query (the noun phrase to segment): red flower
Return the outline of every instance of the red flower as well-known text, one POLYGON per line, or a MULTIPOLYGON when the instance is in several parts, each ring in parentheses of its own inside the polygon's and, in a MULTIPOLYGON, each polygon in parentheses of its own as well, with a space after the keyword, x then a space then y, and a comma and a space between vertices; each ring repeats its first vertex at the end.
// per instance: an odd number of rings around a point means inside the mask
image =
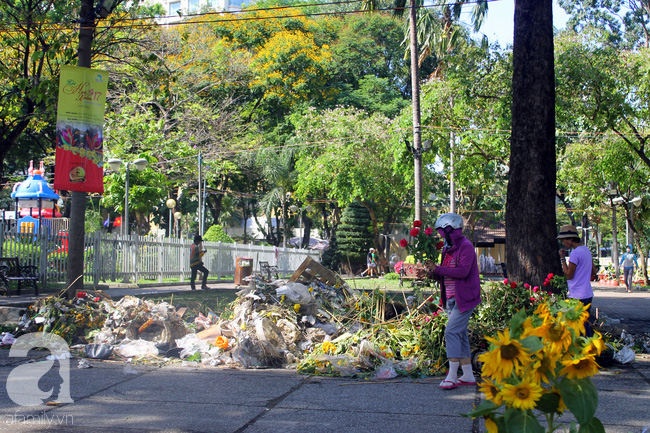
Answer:
POLYGON ((415 220, 413 224, 415 228, 421 227, 422 223, 421 221, 417 220, 415 220))
POLYGON ((549 280, 553 278, 554 276, 554 274, 553 273, 549 273, 547 276, 548 281, 549 280))
POLYGON ((530 297, 530 300, 534 302, 536 299, 534 297, 530 297))
POLYGON ((82 292, 78 292, 76 296, 81 299, 81 298, 85 298, 86 297, 86 293, 82 292))
POLYGON ((441 250, 442 249, 444 245, 444 241, 439 241, 436 245, 437 250, 441 250))
POLYGON ((530 289, 532 287, 527 283, 525 283, 524 286, 526 289, 530 289))
POLYGON ((403 240, 400 240, 400 246, 403 247, 407 247, 408 243, 409 242, 405 239, 401 239, 403 240))
POLYGON ((549 283, 550 282, 546 281, 543 283, 543 287, 544 285, 545 287, 549 285, 549 283))
POLYGON ((515 282, 511 282, 510 285, 512 289, 516 288, 517 287, 517 283, 515 282))
POLYGON ((421 231, 417 228, 413 228, 412 230, 411 228, 410 235, 413 236, 417 236, 419 235, 419 231, 421 231))
POLYGON ((431 227, 427 227, 424 232, 427 236, 429 236, 433 234, 433 229, 431 227))
POLYGON ((95 302, 99 302, 100 300, 100 298, 99 297, 95 297, 94 300, 95 302))
POLYGON ((506 285, 508 284, 508 279, 506 279, 508 278, 504 279, 503 284, 506 285))
POLYGON ((533 289, 533 292, 536 293, 539 291, 539 287, 537 286, 536 285, 533 289))

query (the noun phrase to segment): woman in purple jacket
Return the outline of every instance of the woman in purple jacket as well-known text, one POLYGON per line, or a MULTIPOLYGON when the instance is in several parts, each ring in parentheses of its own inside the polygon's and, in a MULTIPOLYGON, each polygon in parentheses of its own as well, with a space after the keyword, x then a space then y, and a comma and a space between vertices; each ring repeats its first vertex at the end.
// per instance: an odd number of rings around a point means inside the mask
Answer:
POLYGON ((447 311, 448 319, 445 335, 447 356, 449 361, 449 372, 445 380, 439 385, 443 389, 452 389, 462 385, 475 385, 476 381, 471 367, 471 352, 467 330, 469 319, 474 309, 481 301, 480 293, 481 289, 477 258, 473 244, 462 235, 463 222, 462 217, 454 213, 447 213, 439 217, 434 227, 446 243, 442 253, 442 264, 432 269, 435 277, 442 281, 441 288, 441 300, 447 311), (462 376, 458 377, 458 366, 462 368, 462 376))

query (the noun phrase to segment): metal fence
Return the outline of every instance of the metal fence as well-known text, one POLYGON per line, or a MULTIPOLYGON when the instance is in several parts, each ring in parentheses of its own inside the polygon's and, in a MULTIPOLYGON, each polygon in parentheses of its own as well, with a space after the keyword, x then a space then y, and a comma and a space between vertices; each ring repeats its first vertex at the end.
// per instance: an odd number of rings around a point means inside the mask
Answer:
MULTIPOLYGON (((108 282, 136 282, 146 280, 162 282, 166 279, 189 280, 190 273, 189 258, 191 240, 147 236, 111 234, 96 232, 86 235, 84 246, 84 283, 96 285, 108 282)), ((0 227, 0 257, 19 257, 21 265, 36 265, 43 285, 49 282, 62 283, 66 282, 67 258, 67 233, 63 232, 34 234, 17 233, 14 227, 0 227)), ((255 271, 259 266, 259 262, 264 261, 277 266, 281 274, 287 275, 293 273, 308 255, 315 259, 320 260, 320 251, 311 250, 213 242, 204 242, 203 246, 207 251, 203 258, 204 264, 210 271, 210 276, 230 277, 235 275, 235 262, 237 257, 251 257, 254 261, 255 271)))

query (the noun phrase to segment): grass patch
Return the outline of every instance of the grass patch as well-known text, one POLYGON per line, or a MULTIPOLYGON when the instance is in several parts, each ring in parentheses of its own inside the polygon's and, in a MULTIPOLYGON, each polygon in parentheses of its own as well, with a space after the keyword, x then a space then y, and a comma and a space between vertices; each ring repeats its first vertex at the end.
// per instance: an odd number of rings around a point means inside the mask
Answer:
POLYGON ((199 290, 195 291, 187 291, 179 293, 167 294, 155 296, 142 296, 143 299, 147 299, 156 302, 168 302, 178 309, 184 307, 190 312, 206 314, 211 311, 220 316, 232 301, 236 300, 236 290, 208 290, 210 291, 199 290))

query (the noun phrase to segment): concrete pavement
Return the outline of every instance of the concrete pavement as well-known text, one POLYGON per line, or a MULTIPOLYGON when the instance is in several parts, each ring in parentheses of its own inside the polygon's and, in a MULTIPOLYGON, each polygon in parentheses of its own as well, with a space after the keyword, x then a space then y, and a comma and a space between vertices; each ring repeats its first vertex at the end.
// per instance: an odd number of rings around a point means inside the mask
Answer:
MULTIPOLYGON (((460 415, 471 410, 483 398, 475 386, 467 386, 444 392, 438 386, 441 378, 414 379, 402 378, 380 382, 345 378, 304 377, 291 370, 238 370, 199 366, 191 367, 126 365, 122 362, 90 361, 94 368, 78 369, 72 359, 71 380, 72 404, 42 408, 19 407, 11 401, 4 387, 0 387, 0 432, 33 432, 45 430, 59 432, 210 432, 230 433, 305 432, 321 433, 346 432, 485 432, 484 422, 480 420, 471 420, 460 415)), ((604 371, 593 379, 600 393, 598 415, 608 433, 640 433, 650 421, 650 356, 644 356, 631 365, 604 371)), ((0 374, 3 384, 13 368, 24 363, 25 359, 8 359, 5 350, 0 350, 0 374)), ((48 377, 39 383, 41 389, 48 389, 61 381, 48 377)))
MULTIPOLYGON (((308 432, 485 432, 484 422, 461 417, 461 413, 469 412, 482 398, 476 387, 468 386, 444 392, 437 387, 442 377, 421 379, 399 378, 382 382, 354 379, 301 376, 293 370, 270 369, 260 370, 237 370, 187 363, 183 366, 132 365, 122 361, 90 361, 93 368, 77 369, 78 360, 72 359, 70 377, 72 404, 34 408, 18 406, 10 399, 5 386, 0 386, 0 432, 31 432, 40 431, 69 432, 221 432, 225 433, 308 432)), ((635 362, 603 371, 593 379, 599 391, 598 415, 608 433, 640 433, 650 422, 650 355, 638 355, 635 362)), ((605 286, 595 288, 594 305, 611 318, 616 318, 649 332, 650 292, 628 293, 605 286)), ((116 297, 137 293, 150 295, 189 290, 189 285, 138 288, 112 287, 106 292, 116 297)), ((0 381, 4 384, 13 370, 27 362, 26 358, 9 358, 7 349, 0 351, 0 381)), ((61 382, 56 375, 41 377, 39 388, 46 391, 61 382)), ((234 290, 234 283, 210 285, 225 290, 234 290)))

